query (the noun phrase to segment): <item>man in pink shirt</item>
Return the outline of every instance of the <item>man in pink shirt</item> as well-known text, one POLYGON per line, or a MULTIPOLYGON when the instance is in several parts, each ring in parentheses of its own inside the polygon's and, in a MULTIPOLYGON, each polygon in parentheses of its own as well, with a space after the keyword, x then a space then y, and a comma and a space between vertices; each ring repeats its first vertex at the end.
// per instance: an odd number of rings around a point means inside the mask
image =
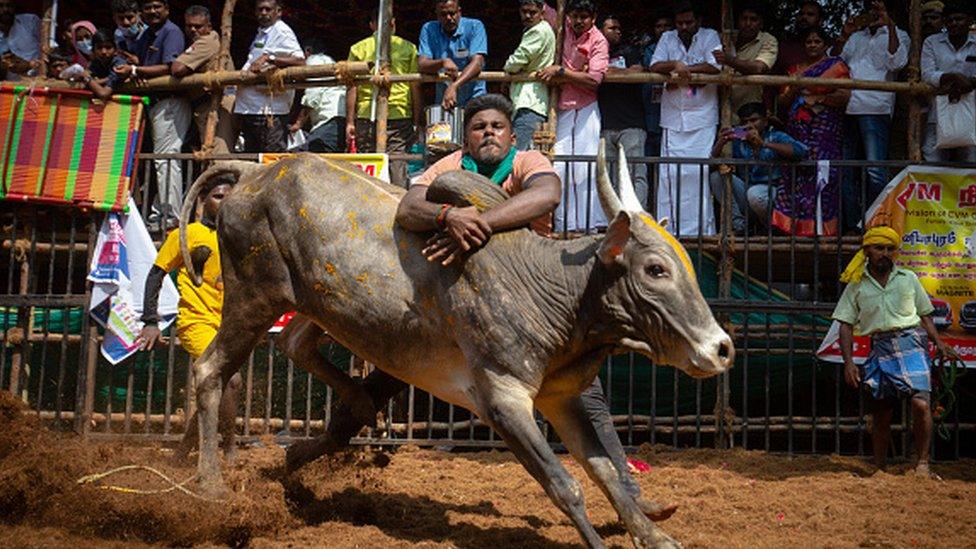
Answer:
MULTIPOLYGON (((559 155, 595 155, 598 149, 601 125, 596 92, 607 70, 609 61, 609 45, 602 33, 595 27, 596 9, 593 0, 572 0, 569 4, 561 63, 539 71, 539 77, 543 82, 560 85, 555 153, 559 155)), ((608 226, 598 200, 587 162, 557 162, 555 166, 558 174, 563 178, 564 200, 555 213, 555 231, 591 231, 608 226)))

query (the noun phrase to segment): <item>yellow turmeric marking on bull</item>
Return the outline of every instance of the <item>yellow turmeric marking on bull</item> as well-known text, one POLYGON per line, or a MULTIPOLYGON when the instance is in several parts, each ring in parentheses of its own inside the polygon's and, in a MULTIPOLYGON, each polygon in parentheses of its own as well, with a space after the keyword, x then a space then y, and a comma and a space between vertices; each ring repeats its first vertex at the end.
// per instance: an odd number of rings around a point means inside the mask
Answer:
POLYGON ((335 276, 336 274, 336 268, 334 264, 330 263, 326 263, 324 267, 327 273, 331 276, 335 276))
POLYGON ((638 216, 646 225, 657 232, 672 248, 676 253, 694 282, 696 279, 696 275, 689 256, 684 248, 677 239, 652 218, 648 214, 641 213, 638 216))
POLYGON ((365 230, 360 227, 357 219, 358 213, 356 212, 348 212, 347 216, 349 220, 350 224, 350 228, 346 235, 351 239, 359 239, 365 237, 365 230))
POLYGON ((289 169, 287 165, 283 164, 282 164, 279 169, 277 174, 276 175, 275 180, 278 181, 282 180, 288 173, 289 169))
POLYGON ((307 219, 308 217, 308 211, 307 207, 304 206, 299 209, 298 214, 301 217, 307 219))
POLYGON ((486 203, 477 195, 472 193, 464 196, 465 200, 471 204, 472 206, 476 207, 479 212, 485 212, 488 208, 486 203))

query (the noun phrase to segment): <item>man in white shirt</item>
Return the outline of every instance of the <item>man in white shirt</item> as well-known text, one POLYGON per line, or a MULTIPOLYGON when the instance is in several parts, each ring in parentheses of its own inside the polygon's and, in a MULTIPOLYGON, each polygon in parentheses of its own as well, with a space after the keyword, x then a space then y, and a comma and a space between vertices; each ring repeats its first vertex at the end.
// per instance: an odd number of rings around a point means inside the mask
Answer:
MULTIPOLYGON (((973 4, 968 2, 957 1, 946 3, 943 15, 947 30, 928 37, 923 44, 921 55, 921 68, 923 81, 939 88, 939 93, 948 95, 950 101, 958 101, 960 97, 972 91, 976 85, 976 36, 969 32, 973 21, 973 4)), ((976 162, 976 147, 963 147, 952 149, 936 149, 936 123, 937 115, 933 97, 933 105, 930 109, 923 147, 924 160, 932 162, 945 161, 976 162)))
MULTIPOLYGON (((293 89, 275 93, 266 86, 239 87, 234 112, 238 115, 244 140, 244 152, 280 152, 286 150, 287 128, 286 118, 291 109, 295 93, 293 89)), ((281 6, 277 0, 256 0, 255 13, 259 26, 257 33, 251 44, 248 58, 242 69, 257 73, 262 73, 280 68, 305 65, 305 56, 294 32, 287 24, 280 20, 281 6)))
MULTIPOLYGON (((302 108, 297 119, 289 128, 292 133, 303 128, 307 120, 311 126, 306 142, 302 149, 313 152, 328 153, 345 152, 346 98, 346 91, 344 86, 324 86, 307 89, 301 100, 302 108)), ((306 65, 322 65, 335 63, 333 59, 325 53, 325 43, 321 38, 313 37, 307 41, 305 51, 307 58, 306 65)))
MULTIPOLYGON (((860 30, 857 17, 848 20, 834 49, 849 67, 852 79, 890 81, 895 79, 898 73, 907 63, 910 38, 906 32, 896 28, 883 2, 870 0, 870 10, 865 15, 872 19, 860 30)), ((874 162, 888 160, 888 148, 895 94, 891 92, 854 90, 847 106, 845 152, 845 158, 874 162)), ((844 212, 843 219, 845 229, 854 229, 860 221, 864 210, 869 207, 888 183, 888 173, 884 167, 868 167, 866 177, 857 177, 852 169, 844 179, 842 190, 844 212)))
MULTIPOLYGON (((694 73, 719 74, 719 67, 713 52, 722 48, 721 40, 717 31, 700 27, 700 13, 690 4, 682 2, 674 10, 675 30, 664 33, 655 50, 649 71, 679 77, 684 82, 667 84, 661 99, 662 157, 708 158, 715 140, 719 116, 716 85, 689 85, 686 80, 694 73)), ((711 198, 699 164, 661 164, 660 169, 656 216, 670 218, 669 230, 679 235, 716 234, 711 198)))
POLYGON ((16 4, 14 0, 0 0, 0 58, 7 80, 19 79, 19 75, 27 75, 36 69, 41 55, 40 46, 40 20, 38 16, 33 14, 15 14, 16 4))

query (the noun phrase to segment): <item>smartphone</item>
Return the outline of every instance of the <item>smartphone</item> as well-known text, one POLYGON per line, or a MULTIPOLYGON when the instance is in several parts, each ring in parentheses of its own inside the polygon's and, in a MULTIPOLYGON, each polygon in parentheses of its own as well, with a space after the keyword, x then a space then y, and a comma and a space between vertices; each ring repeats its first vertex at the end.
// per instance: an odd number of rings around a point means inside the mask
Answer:
POLYGON ((731 134, 733 139, 740 140, 745 140, 747 137, 749 132, 749 128, 745 126, 736 126, 731 129, 731 134))

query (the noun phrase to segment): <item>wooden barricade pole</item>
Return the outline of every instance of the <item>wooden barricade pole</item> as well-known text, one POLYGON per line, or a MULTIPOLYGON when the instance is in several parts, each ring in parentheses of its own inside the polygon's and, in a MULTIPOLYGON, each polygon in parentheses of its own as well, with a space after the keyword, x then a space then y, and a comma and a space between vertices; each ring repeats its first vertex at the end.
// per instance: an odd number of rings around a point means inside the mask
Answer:
POLYGON ((390 84, 387 79, 390 71, 391 47, 392 30, 389 26, 393 16, 393 0, 381 0, 379 8, 378 27, 381 31, 378 36, 379 40, 377 45, 379 62, 376 75, 379 82, 376 88, 376 118, 375 122, 376 136, 376 151, 380 153, 386 152, 388 139, 387 133, 388 123, 390 84))
MULTIPOLYGON (((721 201, 720 224, 720 236, 721 260, 719 266, 719 295, 721 299, 729 299, 734 259, 732 245, 732 207, 733 203, 732 180, 732 168, 728 166, 719 166, 723 178, 724 193, 721 201)), ((715 407, 715 447, 721 449, 729 447, 731 433, 727 431, 725 421, 729 398, 729 377, 727 372, 720 377, 717 389, 715 407)), ((722 0, 721 10, 722 40, 723 48, 728 52, 732 46, 732 25, 731 4, 729 0, 722 0)), ((732 108, 731 87, 720 86, 721 127, 732 127, 732 108)), ((728 332, 735 328, 729 323, 729 314, 723 312, 717 319, 728 332)), ((732 71, 731 67, 725 66, 722 70, 723 75, 729 75, 732 71)), ((726 146, 723 155, 732 148, 726 146)))
MULTIPOLYGON (((228 70, 233 68, 229 50, 231 45, 233 16, 237 0, 225 0, 221 17, 220 48, 217 66, 219 70, 228 70)), ((202 138, 201 153, 206 154, 212 152, 219 118, 219 111, 223 97, 223 87, 214 87, 209 90, 211 96, 204 134, 202 138)), ((228 147, 233 147, 233 143, 227 143, 228 147)))
MULTIPOLYGON (((910 12, 910 36, 911 40, 908 64, 908 79, 910 84, 919 84, 921 75, 920 66, 920 60, 922 40, 921 31, 921 17, 920 8, 921 0, 911 0, 910 12)), ((921 106, 919 103, 920 97, 914 95, 909 97, 909 111, 907 133, 908 153, 910 161, 917 162, 922 161, 921 143, 923 131, 925 124, 922 118, 921 106)))
MULTIPOLYGON (((548 156, 551 160, 555 153, 554 147, 555 143, 558 112, 558 105, 560 94, 559 85, 552 85, 549 89, 548 119, 537 130, 533 140, 538 149, 548 156)), ((561 64, 562 58, 563 43, 565 34, 565 0, 557 0, 556 11, 556 43, 554 64, 561 64)))
MULTIPOLYGON (((15 334, 7 338, 13 346, 11 356, 8 390, 15 398, 21 390, 20 379, 23 371, 29 371, 28 361, 30 357, 30 334, 32 330, 33 307, 20 305, 17 309, 15 334), (21 336, 18 341, 16 336, 21 336)), ((16 254, 15 259, 19 264, 19 274, 18 295, 25 295, 29 293, 31 270, 30 262, 31 252, 22 248, 16 254)), ((27 224, 24 231, 29 234, 32 232, 32 224, 27 224)), ((25 382, 22 398, 27 403, 26 388, 27 384, 25 382)))
POLYGON ((44 15, 41 21, 40 36, 40 48, 41 54, 37 70, 39 75, 43 77, 47 77, 47 69, 49 56, 51 49, 50 45, 51 29, 57 24, 54 20, 55 14, 54 4, 53 0, 45 0, 44 5, 44 15))

